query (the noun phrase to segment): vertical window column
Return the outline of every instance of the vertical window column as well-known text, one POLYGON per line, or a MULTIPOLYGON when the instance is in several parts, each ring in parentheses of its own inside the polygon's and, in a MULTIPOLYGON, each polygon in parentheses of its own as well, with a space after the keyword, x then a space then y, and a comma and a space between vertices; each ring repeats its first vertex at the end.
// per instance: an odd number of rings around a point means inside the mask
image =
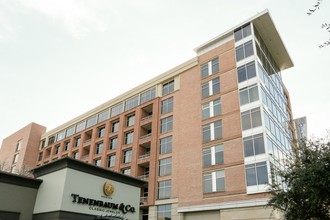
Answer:
POLYGON ((220 93, 220 78, 218 77, 207 82, 202 84, 202 98, 206 98, 207 97, 215 94, 220 93))
POLYGON ((217 192, 226 190, 225 189, 225 175, 224 170, 219 170, 209 173, 205 173, 204 176, 204 193, 217 192))
POLYGON ((202 78, 204 78, 215 73, 218 73, 219 71, 219 59, 217 58, 214 59, 202 65, 201 70, 201 74, 202 78))

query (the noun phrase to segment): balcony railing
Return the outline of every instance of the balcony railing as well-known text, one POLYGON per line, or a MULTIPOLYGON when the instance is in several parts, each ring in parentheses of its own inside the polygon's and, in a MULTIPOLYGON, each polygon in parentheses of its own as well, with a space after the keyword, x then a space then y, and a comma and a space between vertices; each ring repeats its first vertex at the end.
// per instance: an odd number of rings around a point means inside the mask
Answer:
POLYGON ((145 121, 152 118, 152 115, 148 115, 150 116, 147 116, 141 119, 141 122, 145 121))
POLYGON ((140 203, 146 203, 148 199, 148 197, 146 196, 142 197, 140 197, 140 203))
POLYGON ((89 155, 89 154, 82 156, 81 160, 82 159, 83 160, 88 159, 89 155))
POLYGON ((144 135, 140 137, 140 140, 145 139, 151 137, 151 133, 144 135))
POLYGON ((139 177, 139 179, 147 181, 149 178, 149 174, 144 174, 146 175, 137 176, 138 179, 139 177))
POLYGON ((150 157, 150 153, 146 153, 148 154, 141 155, 137 158, 140 160, 148 159, 150 157))
POLYGON ((91 141, 91 139, 89 139, 83 142, 84 146, 85 145, 90 143, 91 141))

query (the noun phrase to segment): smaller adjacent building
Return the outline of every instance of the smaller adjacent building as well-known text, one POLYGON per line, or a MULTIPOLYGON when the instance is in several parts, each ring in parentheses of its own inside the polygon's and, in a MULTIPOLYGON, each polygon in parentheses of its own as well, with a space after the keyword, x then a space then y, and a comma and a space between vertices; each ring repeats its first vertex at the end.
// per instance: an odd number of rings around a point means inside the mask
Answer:
POLYGON ((39 148, 40 139, 42 135, 46 132, 46 127, 43 126, 36 123, 31 123, 26 126, 12 134, 3 140, 0 150, 0 170, 14 173, 18 174, 22 174, 26 171, 32 168, 36 167, 37 160, 39 148))
POLYGON ((32 171, 35 176, 35 179, 20 176, 8 173, 0 172, 0 194, 5 196, 0 196, 0 219, 22 220, 29 219, 37 220, 50 219, 75 219, 88 220, 97 219, 120 220, 139 219, 140 193, 140 189, 146 182, 123 174, 113 172, 109 170, 92 165, 68 157, 53 162, 37 168, 32 171))
POLYGON ((305 117, 299 117, 301 118, 294 119, 295 132, 297 137, 298 142, 299 141, 302 141, 306 139, 307 137, 307 118, 305 117))

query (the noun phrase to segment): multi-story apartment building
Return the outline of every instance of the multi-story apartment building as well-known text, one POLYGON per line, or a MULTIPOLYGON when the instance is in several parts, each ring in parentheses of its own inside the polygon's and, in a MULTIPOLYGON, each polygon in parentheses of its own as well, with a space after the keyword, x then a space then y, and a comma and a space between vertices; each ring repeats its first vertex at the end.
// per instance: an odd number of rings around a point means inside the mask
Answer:
POLYGON ((289 95, 281 79, 282 71, 293 66, 291 59, 277 31, 268 11, 264 11, 217 37, 196 48, 196 56, 182 64, 58 127, 42 135, 37 164, 39 166, 67 156, 148 181, 148 186, 141 191, 141 219, 173 219, 177 220, 210 219, 247 219, 251 218, 268 219, 272 209, 263 207, 268 202, 267 184, 278 179, 272 174, 272 170, 282 168, 282 160, 288 156, 294 146, 294 136, 289 95))

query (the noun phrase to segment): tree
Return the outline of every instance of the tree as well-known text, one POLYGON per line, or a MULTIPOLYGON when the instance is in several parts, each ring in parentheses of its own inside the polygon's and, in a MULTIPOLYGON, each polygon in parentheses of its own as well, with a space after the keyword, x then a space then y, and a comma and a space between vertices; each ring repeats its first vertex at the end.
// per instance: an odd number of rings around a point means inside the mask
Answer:
MULTIPOLYGON (((317 11, 320 10, 320 6, 323 0, 316 0, 316 3, 312 5, 312 7, 308 9, 307 14, 308 16, 309 14, 309 16, 313 14, 317 11)), ((330 32, 330 23, 324 23, 321 25, 321 29, 325 29, 329 34, 330 32)), ((330 37, 329 39, 325 41, 321 44, 320 43, 319 48, 324 48, 322 47, 329 46, 330 44, 330 37)))
POLYGON ((18 175, 29 177, 33 177, 33 175, 31 173, 31 168, 30 168, 25 165, 24 164, 19 167, 15 165, 13 171, 12 168, 4 161, 0 161, 0 171, 7 172, 12 172, 18 175))
POLYGON ((0 171, 8 172, 8 169, 7 165, 5 161, 0 161, 0 171))
POLYGON ((295 151, 294 156, 292 161, 286 161, 286 169, 276 172, 276 175, 282 177, 285 187, 275 183, 270 184, 270 192, 273 196, 267 204, 283 210, 285 219, 290 220, 330 220, 330 139, 318 139, 314 140, 304 141, 299 144, 299 148, 295 151))
POLYGON ((15 172, 17 175, 29 177, 33 177, 33 176, 31 172, 31 168, 30 168, 23 164, 22 166, 18 167, 17 166, 15 172))

